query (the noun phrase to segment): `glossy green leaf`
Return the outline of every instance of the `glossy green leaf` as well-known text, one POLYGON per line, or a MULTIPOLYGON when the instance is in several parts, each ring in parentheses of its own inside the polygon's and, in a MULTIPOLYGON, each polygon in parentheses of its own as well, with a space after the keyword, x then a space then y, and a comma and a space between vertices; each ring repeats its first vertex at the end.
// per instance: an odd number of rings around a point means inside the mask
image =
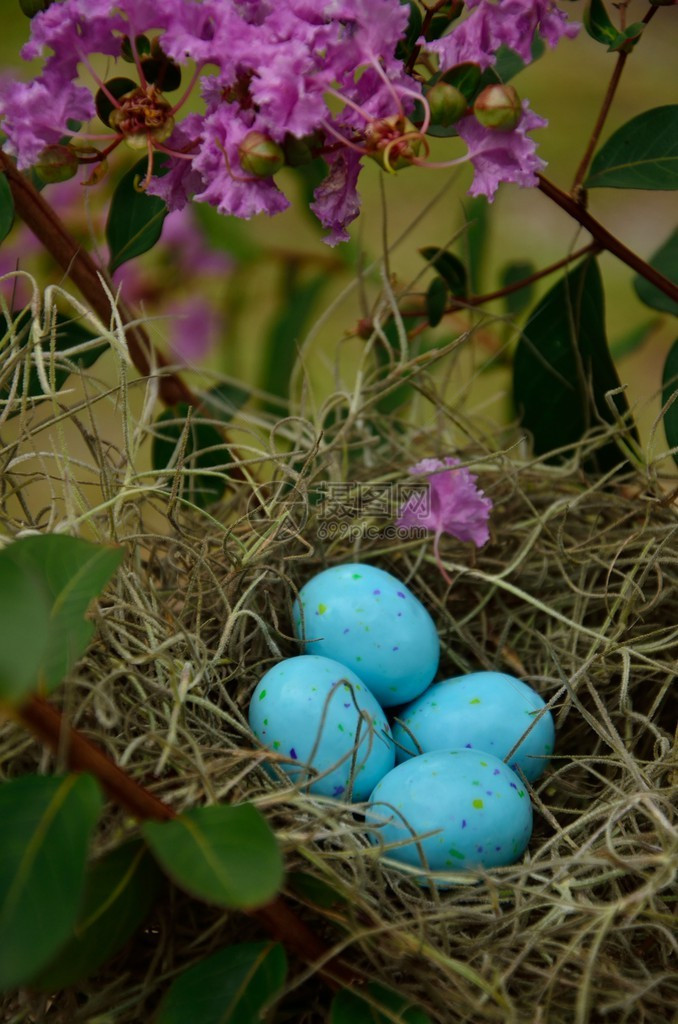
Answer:
MULTIPOLYGON (((517 53, 506 46, 502 45, 497 51, 495 64, 484 71, 478 85, 478 91, 482 90, 485 86, 497 83, 507 83, 522 71, 527 65, 517 53)), ((546 49, 545 45, 540 36, 534 35, 531 47, 531 64, 543 56, 546 49)))
POLYGON ((434 246, 430 246, 418 249, 422 257, 429 262, 448 287, 452 295, 456 297, 465 297, 467 293, 467 276, 465 267, 461 260, 453 254, 434 246))
POLYGON ((160 472, 170 467, 170 472, 174 473, 180 459, 182 472, 180 484, 180 493, 184 499, 204 509, 222 497, 228 485, 225 469, 232 460, 221 433, 214 425, 200 418, 200 414, 185 403, 180 403, 160 414, 155 421, 151 455, 153 468, 160 472))
POLYGON ((406 60, 420 35, 423 21, 422 14, 418 5, 414 0, 401 0, 402 5, 409 7, 409 12, 408 23, 404 34, 397 47, 396 54, 400 60, 406 60))
MULTIPOLYGON (((678 448, 678 339, 675 340, 668 354, 663 368, 662 383, 662 401, 664 406, 675 395, 674 400, 664 414, 664 428, 669 448, 678 448)), ((674 460, 678 465, 678 450, 673 455, 674 460)))
POLYGON ((85 875, 84 890, 79 912, 69 939, 53 960, 30 981, 31 987, 46 991, 55 991, 88 977, 122 947, 145 920, 160 891, 164 879, 156 863, 142 842, 135 840, 124 844, 89 864, 85 875))
MULTIPOLYGON (((619 381, 607 347, 602 284, 596 261, 590 258, 582 261, 549 291, 530 316, 515 352, 513 390, 515 406, 522 418, 522 423, 532 435, 535 453, 540 454, 576 444, 589 429, 603 422, 613 423, 622 415, 629 423, 626 397, 618 390, 611 399, 616 410, 616 416, 608 404, 606 393, 619 389, 619 381)), ((597 449, 594 470, 604 471, 620 464, 622 456, 616 444, 611 441, 597 449)), ((629 428, 635 438, 635 429, 631 423, 629 428)))
POLYGON ((348 990, 342 990, 336 995, 331 1007, 330 1024, 432 1024, 431 1018, 409 999, 390 989, 375 983, 369 983, 364 996, 348 990))
POLYGON ((72 931, 82 894, 89 840, 102 808, 102 797, 96 781, 89 775, 69 775, 59 777, 25 776, 0 785, 0 817, 4 836, 0 845, 0 990, 6 990, 23 984, 51 959, 72 931))
POLYGON ((5 238, 11 229, 14 219, 14 202, 11 190, 5 173, 0 173, 0 243, 5 238))
POLYGON ((636 45, 645 29, 646 25, 644 22, 636 22, 626 27, 609 46, 608 50, 612 52, 624 52, 629 53, 636 45))
MULTIPOLYGON (((149 250, 159 240, 168 209, 164 201, 158 197, 146 194, 140 187, 145 178, 148 166, 148 159, 144 158, 122 177, 115 189, 109 210, 106 228, 106 236, 110 254, 109 269, 111 273, 127 261, 149 250)), ((162 173, 166 162, 164 155, 155 153, 153 160, 153 172, 156 176, 162 173)))
POLYGON ((238 944, 224 948, 184 971, 172 984, 164 998, 154 1019, 154 1024, 249 1024, 266 1019, 261 1015, 264 1009, 273 1005, 285 982, 287 971, 287 962, 284 949, 280 943, 259 942, 238 944))
MULTIPOLYGON (((505 288, 518 283, 530 277, 536 270, 533 262, 517 260, 505 265, 500 274, 500 288, 505 288)), ((534 293, 534 282, 530 282, 518 290, 508 293, 504 298, 504 303, 508 314, 513 317, 517 316, 531 303, 534 293)))
POLYGON ((263 905, 273 899, 281 885, 283 874, 282 858, 275 836, 261 814, 250 803, 234 806, 215 805, 192 809, 166 823, 146 822, 142 827, 142 831, 159 863, 177 885, 189 893, 216 905, 234 908, 250 908, 263 905))
POLYGON ((470 102, 475 96, 478 90, 481 78, 481 69, 477 64, 466 62, 454 66, 441 76, 441 80, 457 88, 466 98, 470 102))
POLYGON ((73 664, 83 653, 93 633, 93 624, 84 617, 90 603, 103 589, 122 559, 123 549, 96 545, 81 539, 57 534, 23 537, 0 551, 0 699, 12 702, 20 700, 33 691, 49 692, 59 684, 73 664))
POLYGON ((587 178, 584 184, 586 188, 604 187, 655 190, 672 190, 678 188, 678 105, 668 105, 649 110, 635 117, 617 130, 595 155, 587 178))
MULTIPOLYGON (((48 382, 55 391, 61 390, 71 374, 90 367, 109 349, 108 341, 96 341, 96 336, 71 317, 57 312, 54 330, 44 337, 40 345, 48 382), (74 354, 66 355, 67 350, 87 343, 88 347, 74 354)), ((21 412, 23 398, 30 399, 43 397, 45 393, 35 363, 35 358, 31 357, 27 366, 24 357, 15 366, 20 378, 16 385, 15 407, 10 413, 10 417, 21 412)), ((11 333, 20 345, 27 344, 31 318, 30 309, 25 309, 12 316, 11 333)), ((13 372, 0 381, 0 399, 7 399, 15 382, 13 372)), ((0 312, 0 331, 10 331, 10 326, 0 312)))
MULTIPOLYGON (((652 267, 661 273, 671 282, 678 285, 678 229, 675 229, 665 243, 654 253, 649 262, 652 267)), ((643 277, 637 274, 633 282, 636 293, 641 301, 652 308, 678 316, 678 303, 643 277)))
POLYGON ((589 0, 583 13, 583 22, 587 32, 596 41, 609 46, 614 43, 619 34, 618 30, 611 20, 609 16, 603 0, 589 0))
POLYGON ((426 306, 429 325, 434 328, 441 320, 444 314, 446 306, 448 290, 447 285, 441 277, 435 277, 429 286, 426 296, 426 306))
POLYGON ((327 275, 324 271, 309 278, 301 277, 298 266, 289 265, 284 268, 284 275, 280 297, 268 334, 263 360, 261 385, 268 394, 287 398, 291 374, 297 358, 298 347, 322 289, 327 283, 327 275))

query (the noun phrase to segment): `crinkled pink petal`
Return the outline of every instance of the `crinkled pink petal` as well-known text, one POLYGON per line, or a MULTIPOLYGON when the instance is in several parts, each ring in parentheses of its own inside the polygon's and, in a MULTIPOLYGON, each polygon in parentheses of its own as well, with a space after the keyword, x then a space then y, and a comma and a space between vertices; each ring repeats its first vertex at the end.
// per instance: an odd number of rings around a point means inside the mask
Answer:
POLYGON ((472 115, 461 119, 455 126, 459 135, 466 144, 475 173, 469 195, 485 195, 491 203, 499 184, 503 182, 512 182, 524 187, 533 187, 538 183, 537 174, 546 164, 536 153, 536 143, 525 134, 533 129, 545 126, 548 122, 530 110, 528 100, 522 102, 523 114, 518 125, 513 131, 503 132, 484 127, 472 115))
POLYGON ((431 458, 422 460, 408 470, 411 474, 429 476, 429 492, 430 498, 428 511, 422 510, 420 498, 414 495, 406 502, 400 511, 396 525, 407 528, 425 528, 433 531, 438 539, 442 533, 447 533, 462 541, 471 541, 479 548, 489 540, 488 522, 493 504, 476 485, 477 476, 460 466, 458 460, 447 456, 443 461, 431 458))
POLYGON ((315 190, 311 208, 323 226, 330 229, 330 233, 322 239, 331 247, 350 238, 346 229, 348 224, 357 217, 360 203, 357 188, 357 181, 361 168, 361 155, 349 149, 341 149, 331 156, 329 174, 315 190))

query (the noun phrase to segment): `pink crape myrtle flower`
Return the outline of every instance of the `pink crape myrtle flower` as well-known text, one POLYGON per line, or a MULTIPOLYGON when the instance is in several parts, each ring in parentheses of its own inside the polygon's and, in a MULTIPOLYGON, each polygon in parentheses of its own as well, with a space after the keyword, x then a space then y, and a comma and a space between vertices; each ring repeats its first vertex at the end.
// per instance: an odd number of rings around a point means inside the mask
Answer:
POLYGON ((536 143, 525 133, 547 125, 547 120, 535 114, 529 107, 528 101, 522 101, 523 114, 515 129, 509 132, 501 132, 484 127, 473 115, 463 118, 455 125, 459 135, 467 145, 470 158, 475 174, 468 193, 474 196, 485 195, 491 203, 500 182, 512 182, 522 187, 534 187, 537 183, 537 172, 547 165, 536 153, 536 143))
POLYGON ((439 551, 439 542, 443 533, 447 533, 462 541, 471 541, 479 548, 489 541, 488 523, 493 504, 476 485, 477 476, 464 467, 460 467, 458 459, 448 456, 442 460, 427 457, 408 469, 411 474, 428 476, 430 503, 427 511, 421 510, 421 499, 416 495, 411 496, 400 510, 396 525, 405 528, 425 528, 434 531, 434 552, 437 564, 445 580, 451 582, 441 562, 439 551))

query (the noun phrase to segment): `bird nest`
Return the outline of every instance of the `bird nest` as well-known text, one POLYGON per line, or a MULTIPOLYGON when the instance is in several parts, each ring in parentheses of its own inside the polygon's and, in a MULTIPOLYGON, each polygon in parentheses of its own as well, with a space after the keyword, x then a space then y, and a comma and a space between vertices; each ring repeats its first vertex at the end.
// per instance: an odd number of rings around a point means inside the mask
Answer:
MULTIPOLYGON (((105 381, 96 367, 71 376, 69 389, 34 404, 15 393, 16 414, 3 425, 0 530, 7 540, 28 530, 61 531, 126 546, 125 561, 93 610, 97 632, 89 650, 53 697, 69 720, 135 778, 176 810, 216 801, 251 801, 266 815, 283 849, 287 873, 284 894, 297 913, 354 972, 398 990, 441 1024, 525 1021, 564 1024, 604 1021, 666 1024, 676 1009, 675 935, 672 930, 678 846, 673 798, 678 780, 672 699, 678 641, 677 516, 652 467, 628 464, 625 471, 592 478, 582 468, 604 436, 589 436, 561 464, 530 457, 517 439, 503 434, 500 449, 454 409, 437 400, 427 427, 377 410, 378 384, 334 397, 315 415, 273 417, 253 400, 231 418, 207 472, 179 442, 165 471, 152 467, 148 453, 152 434, 152 382, 105 381), (511 866, 467 873, 446 889, 420 884, 371 843, 359 807, 311 794, 266 771, 247 721, 248 699, 265 669, 300 650, 291 627, 291 605, 300 587, 319 570, 347 561, 365 561, 389 571, 409 586, 433 615, 442 641, 439 679, 485 668, 517 674, 541 694, 555 715, 556 749, 548 770, 532 788, 535 830, 523 860, 511 866), (431 534, 403 536, 383 510, 418 458, 453 454, 473 470, 493 504, 490 542, 480 550, 444 537, 440 553, 452 585, 443 578, 433 556, 431 534), (202 510, 193 502, 197 479, 225 485, 221 499, 202 510)), ((92 978, 50 997, 26 990, 4 997, 4 1020, 15 1022, 147 1022, 172 979, 185 967, 231 942, 263 936, 257 919, 205 905, 170 887, 134 939, 92 978)), ((331 997, 315 966, 292 957, 290 977, 275 1020, 299 1023, 326 1021, 331 997)), ((0 732, 0 765, 4 777, 65 767, 14 723, 0 732)), ((137 826, 111 803, 96 838, 96 852, 110 849, 137 826)), ((191 428, 204 419, 221 431, 220 415, 196 411, 191 428)))

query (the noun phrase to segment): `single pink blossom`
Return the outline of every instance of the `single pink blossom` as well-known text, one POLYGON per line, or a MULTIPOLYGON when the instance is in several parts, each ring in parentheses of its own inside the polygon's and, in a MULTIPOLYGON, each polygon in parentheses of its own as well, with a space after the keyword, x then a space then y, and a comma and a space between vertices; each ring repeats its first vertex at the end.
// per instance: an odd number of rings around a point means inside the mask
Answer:
POLYGON ((479 548, 489 541, 488 521, 493 505, 492 501, 476 485, 477 476, 460 466, 458 459, 449 456, 442 460, 427 457, 408 469, 411 474, 429 476, 429 501, 424 509, 419 495, 412 495, 401 508, 396 526, 408 528, 425 528, 434 531, 434 552, 437 564, 447 583, 451 582, 441 562, 439 551, 439 541, 443 533, 447 533, 462 541, 471 541, 479 548))

